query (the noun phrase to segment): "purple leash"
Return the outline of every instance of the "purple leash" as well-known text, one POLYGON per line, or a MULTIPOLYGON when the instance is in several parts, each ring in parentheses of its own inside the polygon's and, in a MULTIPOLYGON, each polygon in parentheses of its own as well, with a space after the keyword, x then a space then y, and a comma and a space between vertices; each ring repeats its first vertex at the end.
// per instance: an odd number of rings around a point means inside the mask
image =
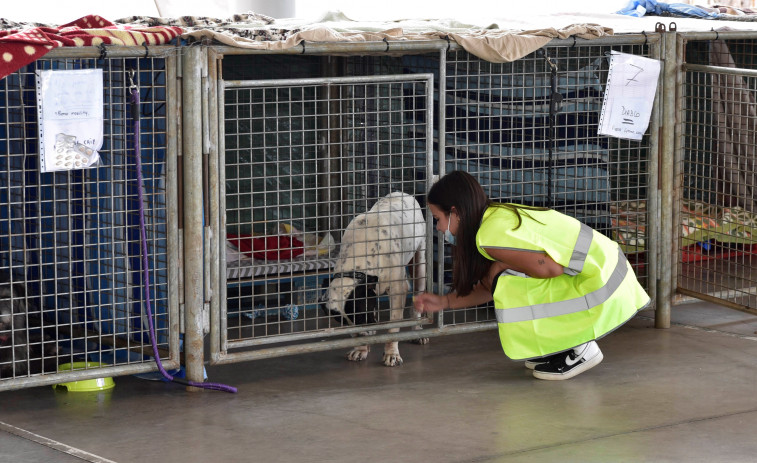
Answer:
POLYGON ((144 221, 143 184, 140 147, 139 143, 140 139, 139 107, 140 103, 139 89, 133 82, 134 71, 131 71, 131 110, 134 133, 134 150, 137 175, 138 189, 140 242, 142 249, 142 261, 146 308, 148 317, 149 335, 155 360, 161 374, 169 381, 193 387, 236 393, 238 388, 224 384, 204 382, 200 383, 177 378, 168 373, 163 366, 160 358, 155 337, 155 333, 152 316, 150 293, 150 286, 147 243, 144 221))

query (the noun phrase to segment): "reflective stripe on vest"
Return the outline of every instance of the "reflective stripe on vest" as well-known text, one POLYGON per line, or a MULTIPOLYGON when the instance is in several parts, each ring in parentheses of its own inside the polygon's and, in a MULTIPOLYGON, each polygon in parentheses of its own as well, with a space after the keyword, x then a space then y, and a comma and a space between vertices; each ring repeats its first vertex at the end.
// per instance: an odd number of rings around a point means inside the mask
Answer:
POLYGON ((564 267, 564 273, 570 275, 576 275, 581 272, 591 244, 593 239, 593 230, 588 226, 582 223, 580 229, 568 266, 564 267))
POLYGON ((563 301, 505 309, 495 309, 496 318, 498 323, 510 323, 549 318, 584 311, 599 305, 607 301, 621 285, 625 278, 628 270, 626 258, 619 248, 618 262, 606 284, 598 289, 581 297, 563 301))

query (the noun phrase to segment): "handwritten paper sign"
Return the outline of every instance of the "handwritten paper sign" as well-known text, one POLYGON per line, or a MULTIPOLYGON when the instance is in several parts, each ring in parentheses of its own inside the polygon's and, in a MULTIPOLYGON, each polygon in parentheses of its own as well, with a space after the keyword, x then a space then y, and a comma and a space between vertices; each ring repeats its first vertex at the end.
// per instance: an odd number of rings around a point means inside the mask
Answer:
POLYGON ((37 71, 37 86, 40 168, 41 172, 50 172, 94 167, 99 164, 99 151, 103 142, 103 69, 88 69, 86 70, 47 70, 37 71))
POLYGON ((608 77, 600 119, 598 134, 634 140, 641 140, 648 127, 660 71, 660 61, 648 58, 612 51, 608 77))

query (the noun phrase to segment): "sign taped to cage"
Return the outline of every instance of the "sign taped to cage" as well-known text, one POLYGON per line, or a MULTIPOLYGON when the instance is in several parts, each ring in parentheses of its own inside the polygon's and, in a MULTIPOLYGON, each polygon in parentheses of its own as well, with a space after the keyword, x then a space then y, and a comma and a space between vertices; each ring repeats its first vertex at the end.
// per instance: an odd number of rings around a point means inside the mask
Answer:
POLYGON ((50 172, 89 168, 99 165, 100 157, 98 151, 103 145, 103 69, 85 69, 83 70, 40 70, 36 71, 40 166, 40 172, 50 172))
POLYGON ((640 141, 648 128, 660 72, 660 61, 644 57, 612 51, 611 56, 607 81, 599 123, 598 134, 640 141))

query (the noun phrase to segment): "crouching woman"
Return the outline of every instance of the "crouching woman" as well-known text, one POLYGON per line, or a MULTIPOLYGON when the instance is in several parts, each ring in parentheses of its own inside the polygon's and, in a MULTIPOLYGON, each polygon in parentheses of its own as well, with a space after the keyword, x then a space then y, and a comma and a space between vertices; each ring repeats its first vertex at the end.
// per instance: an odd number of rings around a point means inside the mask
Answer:
POLYGON ((523 360, 536 378, 547 380, 569 379, 599 364, 604 357, 596 341, 622 325, 651 302, 618 244, 575 219, 553 210, 491 201, 475 178, 463 171, 454 171, 442 177, 428 192, 427 201, 438 231, 445 233, 445 240, 453 244, 453 292, 443 295, 424 293, 415 297, 415 310, 433 312, 445 309, 473 307, 493 300, 501 343, 505 354, 513 360, 523 360))

